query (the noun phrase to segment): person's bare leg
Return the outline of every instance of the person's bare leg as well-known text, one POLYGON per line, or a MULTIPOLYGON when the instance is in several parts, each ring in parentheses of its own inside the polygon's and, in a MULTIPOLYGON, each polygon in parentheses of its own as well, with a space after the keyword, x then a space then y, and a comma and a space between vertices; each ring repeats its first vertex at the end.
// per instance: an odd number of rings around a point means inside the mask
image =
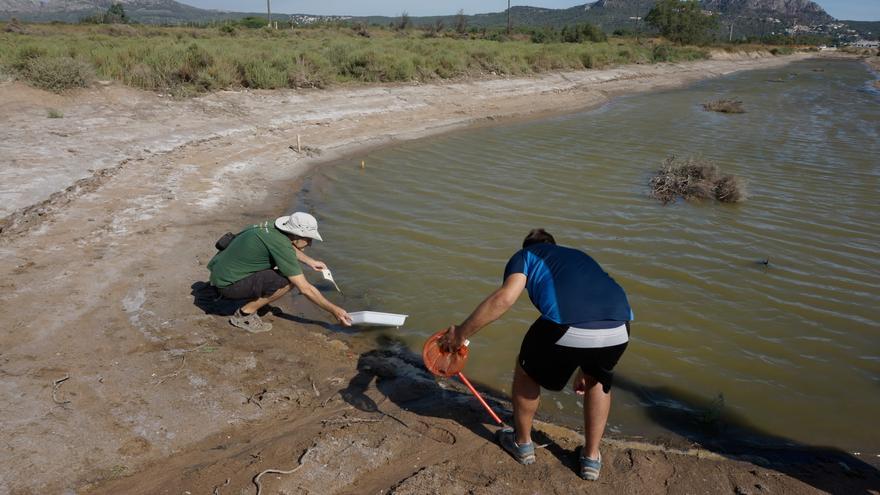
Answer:
POLYGON ((536 382, 517 364, 512 389, 514 422, 516 433, 516 440, 517 444, 526 444, 532 441, 530 435, 533 419, 538 407, 540 398, 540 385, 536 382))
POLYGON ((611 402, 611 393, 606 393, 603 391, 602 384, 591 377, 586 376, 586 388, 584 396, 584 424, 585 440, 582 455, 594 459, 598 459, 599 455, 599 445, 605 429, 610 410, 611 402))
POLYGON ((264 306, 278 299, 290 291, 293 285, 286 285, 267 297, 262 297, 248 303, 241 307, 241 312, 249 315, 257 311, 264 306))

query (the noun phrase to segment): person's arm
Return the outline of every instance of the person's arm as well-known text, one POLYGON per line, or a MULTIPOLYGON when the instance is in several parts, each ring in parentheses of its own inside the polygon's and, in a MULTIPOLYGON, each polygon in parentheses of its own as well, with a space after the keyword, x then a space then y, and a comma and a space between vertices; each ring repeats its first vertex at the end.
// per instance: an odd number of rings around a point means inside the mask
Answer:
POLYGON ((516 301, 526 286, 527 278, 523 273, 513 273, 507 277, 501 287, 497 289, 476 307, 469 317, 458 326, 452 325, 447 328, 447 332, 438 344, 444 349, 450 352, 455 352, 463 345, 464 341, 492 322, 501 317, 516 301))
POLYGON ((288 277, 289 281, 308 299, 313 303, 333 316, 344 326, 352 326, 351 318, 345 310, 337 306, 328 300, 311 284, 307 281, 304 275, 300 274, 294 276, 288 277))
POLYGON ((294 246, 294 250, 296 254, 297 260, 305 264, 311 268, 316 271, 320 271, 327 268, 326 264, 321 261, 316 260, 312 258, 307 255, 301 250, 295 247, 294 246))

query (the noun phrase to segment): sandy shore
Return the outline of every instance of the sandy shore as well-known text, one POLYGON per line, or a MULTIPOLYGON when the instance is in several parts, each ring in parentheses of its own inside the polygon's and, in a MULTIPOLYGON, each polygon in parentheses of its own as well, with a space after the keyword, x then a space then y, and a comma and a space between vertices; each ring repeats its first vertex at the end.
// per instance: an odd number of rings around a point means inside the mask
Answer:
MULTIPOLYGON (((578 434, 550 424, 541 425, 539 463, 528 468, 517 465, 493 444, 487 418, 454 383, 433 381, 405 351, 352 348, 350 336, 286 299, 270 333, 252 335, 232 329, 202 288, 214 240, 225 231, 281 213, 295 194, 296 179, 315 164, 384 144, 468 126, 577 110, 601 104, 614 96, 674 87, 731 72, 782 65, 805 56, 769 57, 756 54, 685 64, 668 64, 445 84, 358 87, 309 92, 224 92, 182 102, 113 85, 61 97, 7 82, 0 84, 0 218, 0 288, 0 404, 0 493, 255 493, 252 477, 264 470, 302 468, 292 474, 263 476, 264 493, 579 493, 585 488, 572 469, 578 434), (63 112, 63 119, 47 119, 49 107, 63 112)), ((776 460, 772 453, 720 454, 682 444, 673 448, 612 438, 604 446, 603 480, 588 487, 595 493, 867 493, 880 487, 877 469, 847 454, 825 449, 801 462, 776 460)))

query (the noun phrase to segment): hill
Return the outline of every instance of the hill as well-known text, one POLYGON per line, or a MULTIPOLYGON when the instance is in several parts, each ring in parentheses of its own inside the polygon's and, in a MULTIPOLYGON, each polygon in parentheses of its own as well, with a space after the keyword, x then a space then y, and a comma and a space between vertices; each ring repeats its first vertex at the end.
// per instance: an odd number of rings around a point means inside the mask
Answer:
MULTIPOLYGON (((730 24, 734 24, 737 37, 744 36, 758 36, 776 33, 782 34, 796 26, 820 26, 836 21, 817 4, 809 0, 701 0, 704 10, 719 16, 726 33, 730 24)), ((565 25, 588 22, 599 26, 608 33, 617 29, 637 29, 642 19, 654 5, 654 0, 598 0, 598 1, 564 9, 551 9, 519 6, 511 8, 511 21, 515 26, 560 28, 565 25)), ((506 26, 508 14, 504 11, 466 16, 468 26, 481 28, 506 26)), ((413 17, 412 22, 417 25, 432 24, 440 20, 447 25, 454 22, 455 16, 413 17)), ((362 22, 385 25, 396 21, 394 17, 366 17, 356 19, 362 22)))
MULTIPOLYGON (((751 36, 798 34, 828 35, 834 38, 859 36, 874 39, 880 31, 875 22, 837 21, 812 0, 700 0, 704 9, 720 18, 720 26, 716 36, 723 39, 732 35, 736 39, 751 36)), ((559 28, 563 26, 587 22, 598 26, 608 33, 618 29, 631 30, 646 29, 641 22, 656 0, 599 0, 564 9, 554 9, 516 5, 509 11, 513 26, 530 28, 549 27, 559 28)), ((59 21, 72 22, 106 10, 114 0, 0 0, 0 20, 14 17, 29 21, 59 21)), ((159 23, 206 22, 266 15, 262 13, 230 12, 200 9, 172 0, 119 0, 132 20, 143 23, 159 23)), ((318 22, 360 22, 368 24, 387 25, 397 23, 400 17, 380 16, 353 17, 349 16, 323 16, 299 14, 278 14, 276 18, 298 24, 308 24, 318 22)), ((464 16, 469 28, 499 28, 507 25, 508 16, 505 11, 464 16)), ((439 22, 446 26, 455 26, 457 15, 410 17, 411 22, 418 26, 434 25, 439 22)))
POLYGON ((201 9, 170 0, 0 0, 0 19, 8 19, 12 17, 27 21, 45 22, 52 21, 73 22, 106 10, 114 3, 122 4, 128 17, 138 22, 156 24, 168 23, 173 24, 185 22, 204 22, 218 20, 240 18, 252 14, 201 9))

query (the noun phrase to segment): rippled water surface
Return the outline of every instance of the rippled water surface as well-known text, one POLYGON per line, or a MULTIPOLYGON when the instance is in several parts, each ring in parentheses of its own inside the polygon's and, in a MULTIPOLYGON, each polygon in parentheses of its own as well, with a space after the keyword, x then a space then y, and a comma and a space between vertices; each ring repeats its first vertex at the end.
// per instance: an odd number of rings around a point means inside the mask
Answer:
MULTIPOLYGON (((738 431, 759 441, 835 446, 877 455, 880 451, 880 226, 880 95, 870 87, 875 76, 857 62, 814 60, 776 69, 740 73, 683 89, 619 99, 599 109, 546 120, 470 130, 402 144, 319 168, 307 182, 307 193, 297 201, 317 211, 326 242, 314 251, 331 266, 346 295, 347 310, 371 309, 410 314, 405 327, 390 332, 416 349, 431 332, 462 319, 501 282, 503 267, 530 227, 546 227, 560 243, 588 251, 627 291, 636 315, 632 342, 618 369, 619 381, 610 425, 626 435, 649 435, 689 428, 713 429, 719 420, 740 422, 738 431), (750 199, 738 205, 677 203, 664 206, 648 197, 647 182, 665 156, 699 154, 747 180, 750 199), (747 114, 725 115, 703 111, 700 102, 730 96, 743 100, 747 114)), ((524 332, 537 315, 525 295, 507 315, 474 338, 468 371, 471 378, 509 392, 514 360, 524 332)), ((542 411, 574 424, 581 420, 576 396, 562 391, 543 395, 542 411)))

